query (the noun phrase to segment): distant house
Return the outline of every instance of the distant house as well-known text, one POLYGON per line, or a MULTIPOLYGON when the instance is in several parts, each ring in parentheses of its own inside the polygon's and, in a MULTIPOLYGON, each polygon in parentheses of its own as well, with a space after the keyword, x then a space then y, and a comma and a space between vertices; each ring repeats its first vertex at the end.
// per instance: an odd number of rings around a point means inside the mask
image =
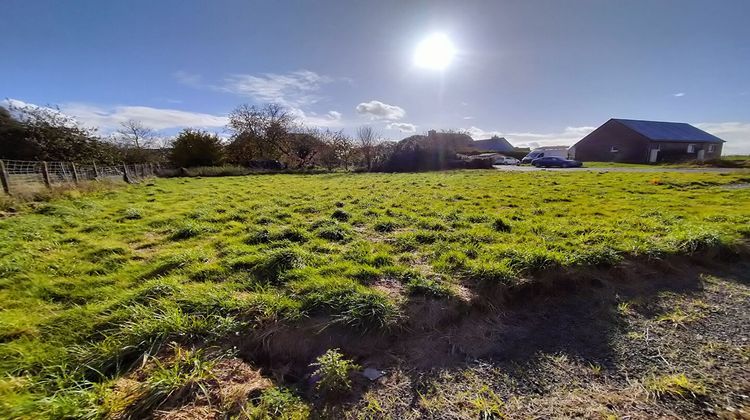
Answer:
POLYGON ((476 140, 474 141, 474 145, 475 149, 480 151, 487 152, 504 152, 506 153, 514 151, 514 147, 503 137, 494 136, 490 139, 476 140))
POLYGON ((583 161, 604 161, 634 163, 649 163, 694 160, 706 160, 720 158, 724 140, 686 123, 664 122, 622 119, 611 119, 575 144, 569 151, 570 158, 583 161))

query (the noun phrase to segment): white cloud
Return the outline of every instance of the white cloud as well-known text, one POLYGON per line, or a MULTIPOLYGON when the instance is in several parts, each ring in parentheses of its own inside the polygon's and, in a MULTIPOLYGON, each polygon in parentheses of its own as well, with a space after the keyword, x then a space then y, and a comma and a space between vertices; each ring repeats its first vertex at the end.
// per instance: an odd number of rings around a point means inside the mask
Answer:
POLYGON ((723 155, 738 154, 750 154, 750 123, 734 122, 721 122, 717 123, 698 123, 693 125, 726 141, 722 151, 723 155))
POLYGON ((472 116, 467 116, 463 117, 463 120, 472 120, 475 118, 472 116))
POLYGON ((390 123, 386 125, 386 129, 394 129, 398 130, 403 133, 414 133, 416 130, 417 126, 413 124, 409 123, 390 123))
POLYGON ((196 87, 200 87, 202 84, 202 78, 200 75, 180 70, 174 73, 174 76, 177 80, 179 82, 186 85, 196 87))
POLYGON ((472 127, 462 129, 461 131, 467 132, 473 139, 477 140, 482 139, 489 138, 495 135, 501 136, 501 133, 498 131, 486 131, 480 128, 474 126, 470 126, 472 127))
POLYGON ((677 97, 681 97, 685 96, 685 93, 683 92, 677 92, 679 93, 675 93, 671 96, 677 97))
POLYGON ((473 126, 462 130, 465 131, 475 139, 482 139, 494 136, 505 137, 510 143, 516 147, 530 147, 532 148, 541 146, 564 145, 571 146, 596 128, 587 126, 581 127, 566 127, 562 132, 554 133, 513 132, 489 131, 473 126))
POLYGON ((268 73, 259 75, 237 74, 229 76, 218 86, 212 86, 214 89, 252 98, 262 102, 271 102, 293 108, 318 102, 321 98, 318 93, 322 85, 332 82, 332 78, 307 70, 300 70, 284 74, 268 73))
POLYGON ((59 106, 62 112, 73 117, 77 120, 86 125, 98 127, 104 131, 117 129, 121 123, 132 119, 142 122, 145 126, 157 130, 171 129, 189 127, 212 128, 226 126, 228 119, 224 116, 163 108, 157 108, 142 106, 118 106, 107 108, 81 103, 69 103, 59 106))
MULTIPOLYGON (((112 133, 121 127, 121 123, 131 120, 137 120, 143 123, 146 127, 156 130, 167 130, 180 129, 188 127, 201 128, 221 128, 227 125, 228 119, 225 115, 218 115, 171 109, 140 106, 123 106, 105 107, 82 103, 67 103, 59 106, 59 110, 52 108, 47 108, 53 112, 57 112, 86 126, 99 128, 102 134, 112 133)), ((291 108, 290 112, 303 124, 307 126, 327 128, 342 128, 345 124, 342 114, 338 111, 332 110, 324 114, 318 114, 314 112, 306 112, 298 108, 291 108)), ((1 100, 0 105, 12 105, 18 107, 37 107, 39 106, 15 99, 1 100)))
POLYGON ((320 115, 314 112, 306 112, 298 108, 292 108, 290 111, 294 116, 298 118, 301 123, 306 126, 322 128, 338 128, 343 127, 344 123, 342 119, 342 115, 340 112, 332 110, 322 115, 320 115))
POLYGON ((392 121, 402 119, 406 114, 405 110, 399 106, 387 104, 376 100, 370 100, 372 101, 359 103, 355 109, 358 114, 365 116, 373 120, 388 120, 392 121))
MULTIPOLYGON (((85 126, 98 128, 105 134, 120 128, 120 124, 129 120, 139 120, 146 126, 155 130, 176 129, 188 127, 205 128, 213 128, 226 126, 228 120, 226 116, 163 108, 157 108, 142 106, 124 106, 104 107, 82 103, 67 103, 59 106, 59 110, 47 107, 43 107, 71 118, 85 126)), ((9 99, 1 102, 19 107, 38 107, 40 106, 15 99, 9 99)))
POLYGON ((252 74, 235 74, 227 77, 219 83, 204 83, 199 75, 189 73, 182 71, 174 73, 175 78, 180 82, 193 87, 209 89, 238 95, 251 98, 257 102, 278 104, 286 108, 305 125, 320 127, 343 127, 342 115, 339 111, 331 110, 324 114, 320 114, 304 109, 324 98, 319 94, 323 85, 336 81, 352 82, 351 79, 343 78, 336 79, 307 70, 299 70, 282 74, 274 73, 252 74))

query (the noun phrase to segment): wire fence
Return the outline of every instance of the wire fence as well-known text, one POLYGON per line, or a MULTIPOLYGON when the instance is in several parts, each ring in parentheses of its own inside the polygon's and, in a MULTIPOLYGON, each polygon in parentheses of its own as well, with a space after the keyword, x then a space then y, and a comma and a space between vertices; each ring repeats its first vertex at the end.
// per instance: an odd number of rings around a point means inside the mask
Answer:
POLYGON ((63 185, 73 185, 81 182, 105 180, 134 183, 146 178, 155 176, 160 169, 159 164, 129 164, 115 165, 79 164, 71 162, 54 162, 11 160, 0 160, 0 179, 4 193, 10 195, 35 191, 46 188, 63 185))

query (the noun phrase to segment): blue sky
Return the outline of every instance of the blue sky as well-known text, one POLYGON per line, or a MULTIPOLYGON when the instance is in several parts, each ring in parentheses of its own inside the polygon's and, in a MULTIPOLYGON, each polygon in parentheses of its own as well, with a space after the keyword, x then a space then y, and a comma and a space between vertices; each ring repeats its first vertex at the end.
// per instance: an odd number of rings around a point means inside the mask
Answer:
POLYGON ((353 131, 358 125, 372 124, 387 138, 396 139, 432 128, 469 130, 476 139, 499 133, 516 145, 571 144, 611 117, 680 121, 696 124, 728 141, 724 152, 750 152, 750 1, 633 0, 424 2, 414 1, 122 1, 66 1, 4 0, 0 14, 0 52, 0 95, 8 99, 41 105, 50 104, 105 132, 115 129, 122 120, 138 119, 168 135, 186 126, 198 126, 221 132, 227 112, 241 103, 279 102, 290 108, 309 124, 353 131), (450 37, 458 53, 443 71, 415 67, 413 59, 417 43, 436 32, 450 37))

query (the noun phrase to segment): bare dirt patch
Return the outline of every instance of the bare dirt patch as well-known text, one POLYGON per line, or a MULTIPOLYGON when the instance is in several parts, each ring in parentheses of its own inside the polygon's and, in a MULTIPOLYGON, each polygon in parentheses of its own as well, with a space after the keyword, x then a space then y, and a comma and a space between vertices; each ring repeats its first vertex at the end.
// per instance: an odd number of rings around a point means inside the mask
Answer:
POLYGON ((750 299, 750 263, 745 261, 715 263, 689 258, 660 264, 632 262, 614 269, 589 271, 561 286, 561 276, 514 291, 525 298, 517 301, 505 295, 502 300, 469 307, 460 299, 414 299, 409 302, 406 321, 398 330, 380 334, 361 335, 337 328, 321 328, 321 321, 310 320, 303 325, 275 327, 275 331, 266 331, 262 343, 256 338, 239 343, 240 357, 260 364, 268 377, 282 369, 284 374, 275 376, 305 395, 309 386, 309 362, 328 348, 339 348, 359 364, 384 370, 387 375, 371 383, 362 380, 349 399, 334 403, 313 402, 323 417, 357 417, 367 412, 377 418, 475 418, 479 415, 545 418, 583 417, 678 418, 747 416, 750 403, 750 316, 747 310, 750 299), (688 385, 669 382, 684 377, 688 385))

